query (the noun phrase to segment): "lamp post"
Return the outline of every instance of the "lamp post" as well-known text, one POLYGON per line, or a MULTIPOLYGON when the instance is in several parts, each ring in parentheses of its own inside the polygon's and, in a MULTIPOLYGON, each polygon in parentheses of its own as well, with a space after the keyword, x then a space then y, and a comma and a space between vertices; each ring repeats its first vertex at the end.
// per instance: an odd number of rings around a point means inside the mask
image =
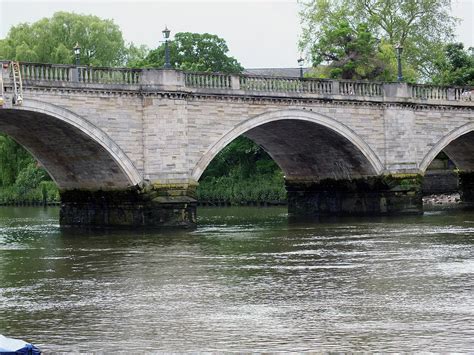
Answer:
POLYGON ((81 48, 77 42, 73 49, 75 55, 76 65, 77 66, 81 65, 80 64, 80 54, 81 48))
POLYGON ((166 25, 165 28, 162 32, 163 36, 165 40, 165 62, 164 67, 165 69, 169 69, 171 68, 170 59, 170 55, 168 41, 170 34, 170 30, 169 30, 166 25))
POLYGON ((75 80, 80 81, 81 81, 80 74, 80 70, 78 67, 80 64, 80 54, 81 48, 78 43, 77 41, 76 44, 73 49, 75 56, 75 62, 76 66, 75 73, 75 80))
POLYGON ((398 74, 398 82, 402 82, 403 80, 402 70, 401 57, 403 50, 402 44, 398 43, 395 48, 397 53, 398 74))
POLYGON ((303 68, 304 60, 301 55, 301 57, 297 60, 300 70, 300 79, 304 78, 303 77, 303 68))

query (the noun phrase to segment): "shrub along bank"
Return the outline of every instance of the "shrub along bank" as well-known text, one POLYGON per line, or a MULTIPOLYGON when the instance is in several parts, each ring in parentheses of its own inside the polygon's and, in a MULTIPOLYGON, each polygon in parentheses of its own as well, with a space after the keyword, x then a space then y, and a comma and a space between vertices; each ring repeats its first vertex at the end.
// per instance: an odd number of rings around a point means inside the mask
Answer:
POLYGON ((209 165, 199 182, 199 186, 197 190, 198 200, 203 203, 218 204, 226 203, 236 205, 252 203, 268 203, 273 204, 286 202, 286 193, 282 171, 264 150, 250 140, 244 137, 239 137, 231 143, 218 154, 209 165))

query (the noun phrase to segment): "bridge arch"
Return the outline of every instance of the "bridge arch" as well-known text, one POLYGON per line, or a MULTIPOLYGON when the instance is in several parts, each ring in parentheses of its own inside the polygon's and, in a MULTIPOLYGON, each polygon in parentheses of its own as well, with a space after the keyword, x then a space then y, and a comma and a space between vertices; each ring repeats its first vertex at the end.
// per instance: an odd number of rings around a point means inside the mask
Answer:
MULTIPOLYGON (((347 126, 330 117, 315 112, 298 109, 287 109, 264 113, 248 119, 237 125, 225 134, 206 151, 192 171, 192 177, 198 181, 208 165, 222 149, 239 136, 244 135, 263 147, 267 152, 283 170, 287 178, 305 179, 310 178, 351 178, 372 175, 380 175, 385 168, 377 155, 363 139, 347 126), (331 171, 326 171, 326 176, 321 170, 316 168, 316 162, 308 158, 317 151, 311 152, 311 139, 316 144, 318 139, 325 142, 332 155, 338 151, 342 151, 341 155, 335 156, 334 163, 341 165, 336 167, 339 172, 331 171), (295 164, 303 164, 304 159, 309 159, 307 169, 298 172, 295 164), (286 149, 295 150, 291 155, 283 156, 278 148, 282 151, 286 149), (285 136, 285 132, 290 134, 289 130, 295 130, 291 139, 285 136), (300 140, 306 140, 306 146, 302 149, 300 140), (338 162, 337 158, 342 158, 338 162)), ((319 162, 324 153, 319 153, 319 162)))
POLYGON ((474 122, 470 122, 454 129, 440 139, 430 150, 425 156, 420 164, 420 171, 425 172, 428 167, 438 154, 443 150, 459 169, 463 170, 474 171, 474 122))
POLYGON ((137 184, 142 181, 141 175, 132 162, 120 147, 103 131, 84 118, 66 109, 37 100, 25 99, 22 106, 18 106, 13 109, 0 109, 0 132, 6 133, 22 145, 41 163, 61 189, 108 189, 121 188, 137 184))

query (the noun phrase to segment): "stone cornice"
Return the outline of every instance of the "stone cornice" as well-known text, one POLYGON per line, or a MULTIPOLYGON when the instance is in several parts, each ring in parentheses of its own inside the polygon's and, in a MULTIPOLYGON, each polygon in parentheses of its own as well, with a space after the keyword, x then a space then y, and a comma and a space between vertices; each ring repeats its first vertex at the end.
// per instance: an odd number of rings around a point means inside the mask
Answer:
MULTIPOLYGON (((49 82, 39 82, 25 81, 23 89, 25 93, 32 92, 45 93, 72 94, 92 96, 131 97, 156 97, 191 101, 200 100, 243 102, 250 104, 273 104, 296 105, 301 106, 319 104, 338 106, 367 107, 383 108, 388 107, 410 108, 414 110, 439 110, 472 111, 474 107, 474 101, 422 100, 416 100, 405 98, 396 99, 377 96, 323 95, 295 93, 277 93, 257 91, 231 90, 197 89, 181 88, 177 90, 170 90, 154 85, 93 84, 71 83, 60 83, 53 85, 49 82)), ((12 86, 5 85, 5 94, 12 93, 12 86)))

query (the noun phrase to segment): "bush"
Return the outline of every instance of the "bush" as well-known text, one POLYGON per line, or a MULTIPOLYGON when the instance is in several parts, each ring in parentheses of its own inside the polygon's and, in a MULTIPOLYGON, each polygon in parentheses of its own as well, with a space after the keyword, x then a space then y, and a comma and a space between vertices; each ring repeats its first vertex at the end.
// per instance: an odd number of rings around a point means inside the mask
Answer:
POLYGON ((245 178, 241 177, 240 174, 234 174, 230 176, 213 177, 209 176, 202 179, 197 190, 197 194, 198 200, 213 202, 224 201, 229 202, 234 205, 246 204, 249 202, 265 202, 286 201, 286 191, 284 185, 284 180, 281 172, 277 171, 272 174, 255 175, 251 177, 245 178))

